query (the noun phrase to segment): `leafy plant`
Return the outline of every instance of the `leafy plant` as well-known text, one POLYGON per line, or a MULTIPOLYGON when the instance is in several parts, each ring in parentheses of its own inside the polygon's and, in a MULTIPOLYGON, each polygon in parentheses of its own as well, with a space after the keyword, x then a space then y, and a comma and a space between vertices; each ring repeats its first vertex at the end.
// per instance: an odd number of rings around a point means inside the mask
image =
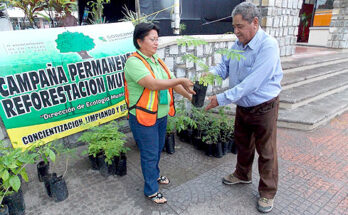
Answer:
POLYGON ((174 116, 175 117, 168 116, 167 121, 167 125, 166 130, 167 134, 170 134, 175 132, 176 126, 176 117, 174 116))
POLYGON ((182 100, 178 103, 178 107, 176 109, 175 124, 175 128, 178 133, 189 128, 197 128, 197 124, 190 116, 189 117, 185 108, 185 104, 183 100, 182 100))
POLYGON ((208 144, 214 144, 218 143, 220 135, 220 130, 219 121, 215 116, 215 119, 212 115, 212 118, 209 118, 210 120, 208 124, 204 124, 208 126, 205 129, 204 127, 205 133, 205 135, 203 135, 202 140, 204 142, 208 144))
POLYGON ((222 55, 223 55, 229 59, 233 60, 236 59, 239 61, 241 60, 239 59, 246 59, 245 56, 244 56, 239 53, 243 53, 243 51, 239 50, 232 49, 228 49, 224 48, 226 49, 220 49, 215 52, 222 55))
POLYGON ((114 122, 113 122, 106 125, 94 127, 83 133, 78 140, 83 142, 88 143, 88 149, 82 153, 87 154, 94 156, 92 157, 97 157, 98 153, 102 153, 106 156, 105 161, 109 164, 111 164, 114 157, 118 156, 122 153, 126 153, 130 148, 124 146, 126 139, 126 135, 119 131, 118 125, 114 122))
MULTIPOLYGON (((209 66, 206 65, 201 59, 196 56, 192 54, 186 54, 181 57, 184 61, 186 60, 192 62, 196 64, 201 68, 202 68, 205 73, 206 74, 202 76, 198 79, 199 83, 204 85, 205 86, 214 84, 215 80, 220 86, 222 83, 222 79, 220 76, 216 75, 213 74, 209 72, 209 66)), ((197 75, 196 77, 193 79, 197 79, 197 75)))
POLYGON ((35 21, 35 17, 41 14, 39 13, 44 10, 46 4, 45 0, 8 0, 7 2, 9 6, 16 7, 22 10, 24 14, 24 19, 27 19, 31 28, 38 28, 37 24, 35 21))
POLYGON ((0 205, 2 205, 2 202, 5 196, 9 195, 13 192, 17 192, 21 186, 21 181, 19 175, 24 179, 24 181, 28 182, 28 176, 26 170, 26 165, 35 163, 35 154, 31 154, 28 150, 23 150, 19 148, 14 149, 10 146, 6 146, 4 142, 0 140, 0 150, 1 154, 0 159, 0 205))
POLYGON ((225 143, 233 139, 234 135, 234 119, 229 118, 226 114, 226 110, 231 110, 229 109, 231 108, 222 106, 223 107, 219 107, 219 111, 218 116, 219 114, 219 118, 220 124, 219 122, 220 132, 220 140, 225 143))
POLYGON ((195 122, 197 126, 198 134, 199 137, 202 138, 202 132, 209 128, 209 122, 207 112, 205 111, 201 108, 199 108, 192 106, 191 113, 192 114, 192 118, 195 122))
POLYGON ((62 17, 72 12, 77 10, 77 2, 76 2, 73 0, 45 0, 47 4, 48 3, 51 9, 52 7, 56 13, 57 12, 61 17, 62 17))
POLYGON ((180 33, 184 33, 182 32, 185 31, 187 27, 184 23, 180 23, 179 25, 180 33))
POLYGON ((194 120, 192 120, 189 116, 185 115, 180 115, 176 116, 177 119, 176 124, 176 128, 177 132, 181 133, 180 132, 189 128, 196 128, 197 126, 194 120))
POLYGON ((30 152, 35 155, 35 161, 42 161, 46 164, 50 161, 55 162, 57 158, 58 157, 64 154, 69 156, 73 156, 75 154, 76 150, 74 149, 70 149, 66 147, 61 143, 58 144, 58 143, 54 141, 47 143, 42 142, 44 141, 36 141, 29 149, 30 152))
POLYGON ((205 75, 201 76, 199 79, 199 83, 205 86, 210 85, 216 84, 215 83, 215 82, 219 85, 223 84, 222 83, 222 78, 220 76, 216 75, 213 74, 207 71, 206 71, 205 75))
POLYGON ((89 1, 88 0, 87 5, 91 7, 93 9, 89 12, 92 16, 92 20, 91 18, 90 21, 92 24, 101 24, 105 23, 105 17, 103 17, 103 13, 104 7, 105 4, 109 4, 110 2, 110 0, 97 0, 93 1, 89 1))
POLYGON ((46 164, 50 161, 55 162, 56 160, 56 153, 59 151, 54 147, 53 142, 45 143, 41 141, 39 141, 35 143, 30 147, 30 151, 31 151, 36 154, 36 160, 42 161, 46 164))
MULTIPOLYGON (((186 54, 181 57, 183 61, 187 61, 192 62, 199 66, 203 71, 204 75, 203 75, 198 78, 197 79, 198 75, 197 76, 196 74, 194 79, 199 81, 200 84, 205 86, 210 85, 216 84, 221 85, 222 83, 222 78, 209 72, 210 69, 208 65, 200 58, 192 54, 186 54)), ((177 39, 177 42, 178 46, 193 46, 195 47, 208 44, 206 41, 192 37, 188 36, 184 36, 183 38, 179 39, 177 39)), ((231 49, 220 49, 215 52, 217 53, 225 56, 229 59, 235 60, 245 59, 245 57, 241 54, 243 51, 231 49)))
POLYGON ((202 45, 207 45, 208 43, 206 41, 199 39, 189 36, 183 36, 182 38, 178 39, 177 40, 177 45, 180 46, 194 46, 196 47, 202 45))
POLYGON ((125 11, 122 11, 122 13, 124 16, 125 17, 121 19, 118 21, 125 22, 131 21, 134 26, 140 23, 144 23, 142 22, 149 23, 155 23, 156 21, 154 20, 156 17, 158 13, 157 13, 150 19, 148 19, 148 16, 144 14, 139 14, 131 10, 130 11, 126 5, 125 5, 121 8, 125 11))
POLYGON ((305 11, 304 13, 300 15, 300 20, 302 23, 302 37, 304 37, 305 33, 305 29, 308 27, 310 19, 311 19, 312 15, 312 13, 307 14, 305 11))

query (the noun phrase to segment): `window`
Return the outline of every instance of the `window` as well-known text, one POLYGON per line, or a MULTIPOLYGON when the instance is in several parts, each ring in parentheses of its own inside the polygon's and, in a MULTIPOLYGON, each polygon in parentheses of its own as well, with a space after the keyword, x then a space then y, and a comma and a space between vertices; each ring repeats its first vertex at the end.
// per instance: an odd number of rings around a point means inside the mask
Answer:
POLYGON ((334 0, 317 0, 316 8, 315 9, 315 13, 314 17, 313 26, 330 26, 331 19, 332 15, 333 3, 334 0))

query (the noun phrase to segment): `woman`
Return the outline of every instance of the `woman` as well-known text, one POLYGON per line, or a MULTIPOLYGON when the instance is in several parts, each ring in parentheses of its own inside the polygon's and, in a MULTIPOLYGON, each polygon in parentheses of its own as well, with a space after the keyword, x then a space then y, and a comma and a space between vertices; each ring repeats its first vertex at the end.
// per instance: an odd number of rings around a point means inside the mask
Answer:
POLYGON ((145 183, 144 188, 144 194, 157 204, 162 204, 168 202, 159 191, 159 184, 169 184, 170 180, 164 176, 160 176, 159 163, 161 152, 164 146, 167 122, 167 115, 174 116, 175 113, 173 95, 173 89, 178 93, 191 100, 191 94, 195 92, 190 88, 194 85, 188 78, 175 78, 156 53, 158 45, 158 37, 159 29, 156 25, 149 23, 141 23, 135 26, 133 37, 133 42, 137 50, 133 55, 128 58, 124 69, 125 75, 125 88, 126 100, 129 110, 129 124, 135 140, 138 145, 140 152, 142 171, 145 183))

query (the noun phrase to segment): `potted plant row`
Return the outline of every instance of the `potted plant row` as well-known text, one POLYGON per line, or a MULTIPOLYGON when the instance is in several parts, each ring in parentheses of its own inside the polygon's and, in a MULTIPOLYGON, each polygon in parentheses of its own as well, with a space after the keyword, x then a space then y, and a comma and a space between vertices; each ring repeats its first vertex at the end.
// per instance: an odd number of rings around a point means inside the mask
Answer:
POLYGON ((101 126, 94 127, 83 133, 78 140, 84 142, 88 144, 88 148, 82 154, 88 154, 92 169, 99 170, 102 176, 107 177, 110 175, 117 175, 121 176, 126 175, 127 171, 127 161, 126 152, 130 149, 124 145, 126 141, 126 135, 119 131, 119 127, 115 122, 111 122, 111 123, 101 126))
MULTIPOLYGON (((195 148, 205 151, 205 154, 209 156, 214 156, 220 158, 228 152, 236 153, 235 145, 233 140, 234 138, 234 119, 228 117, 225 113, 225 107, 219 107, 219 113, 217 114, 210 112, 205 111, 200 108, 192 107, 190 115, 196 126, 197 127, 193 127, 192 132, 187 132, 187 140, 183 139, 184 142, 192 143, 195 148)), ((189 115, 189 112, 184 114, 189 115)), ((186 129, 190 131, 190 128, 186 129)))

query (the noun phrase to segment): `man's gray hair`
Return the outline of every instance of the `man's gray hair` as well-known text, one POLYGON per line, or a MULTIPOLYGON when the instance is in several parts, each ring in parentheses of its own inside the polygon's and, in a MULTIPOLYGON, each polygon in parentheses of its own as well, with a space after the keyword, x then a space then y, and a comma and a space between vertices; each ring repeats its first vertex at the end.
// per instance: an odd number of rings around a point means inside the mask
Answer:
POLYGON ((242 3, 241 3, 234 8, 232 12, 232 18, 236 15, 241 15, 243 20, 247 20, 250 24, 256 16, 257 17, 259 21, 260 24, 261 20, 261 13, 259 9, 252 3, 248 2, 244 2, 242 3))

